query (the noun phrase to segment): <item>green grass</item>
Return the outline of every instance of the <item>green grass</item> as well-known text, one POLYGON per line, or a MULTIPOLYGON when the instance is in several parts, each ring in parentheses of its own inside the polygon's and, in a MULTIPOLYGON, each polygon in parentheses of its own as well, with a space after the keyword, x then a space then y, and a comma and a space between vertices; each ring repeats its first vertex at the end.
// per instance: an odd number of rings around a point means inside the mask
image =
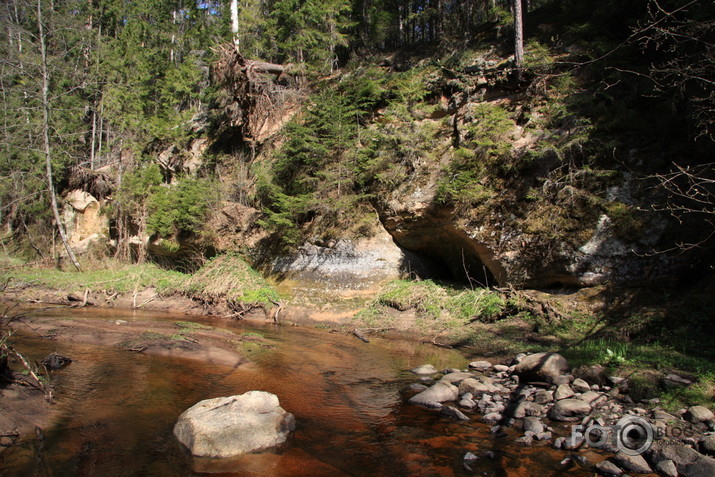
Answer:
POLYGON ((491 321, 500 315, 504 310, 506 302, 502 295, 496 292, 480 288, 472 290, 461 288, 456 288, 429 280, 420 281, 398 280, 389 283, 383 292, 376 299, 372 306, 380 305, 402 310, 415 309, 423 318, 442 321, 455 320, 464 323, 472 320, 491 321))
POLYGON ((200 323, 185 321, 177 321, 173 324, 179 328, 189 330, 206 330, 213 328, 210 326, 204 325, 200 323))
POLYGON ((264 337, 261 333, 255 332, 246 332, 241 334, 242 337, 252 339, 250 338, 257 339, 263 339, 264 337))
POLYGON ((112 263, 101 269, 80 272, 59 270, 52 268, 37 268, 25 267, 8 270, 0 270, 0 284, 8 281, 9 287, 37 286, 67 292, 88 288, 96 292, 103 290, 108 293, 127 293, 152 287, 162 296, 181 294, 197 300, 214 303, 224 300, 230 303, 239 303, 270 307, 279 299, 279 295, 258 272, 252 269, 242 258, 232 255, 223 255, 214 258, 192 275, 164 269, 150 263, 135 265, 112 263))
POLYGON ((417 281, 405 280, 396 280, 387 284, 379 295, 355 316, 356 321, 367 326, 390 326, 395 318, 389 309, 403 311, 414 310, 416 315, 415 326, 425 332, 438 329, 445 330, 464 335, 463 327, 472 321, 490 322, 498 319, 505 310, 506 301, 501 294, 485 289, 477 289, 473 290, 455 287, 430 280, 417 281))
POLYGON ((89 288, 96 291, 104 290, 110 293, 129 293, 136 289, 155 287, 159 294, 168 295, 178 292, 188 276, 182 273, 163 269, 151 263, 140 265, 121 265, 117 264, 101 270, 89 270, 81 272, 60 270, 52 268, 21 268, 0 271, 0 280, 4 282, 9 279, 9 286, 18 286, 26 284, 64 291, 75 291, 79 288, 89 288))
POLYGON ((680 347, 675 344, 655 341, 647 343, 631 340, 611 338, 591 338, 567 347, 561 351, 573 368, 598 364, 606 367, 609 374, 626 377, 630 380, 630 395, 636 401, 658 397, 666 409, 673 411, 689 406, 698 404, 713 408, 715 401, 715 362, 708 356, 698 355, 689 347, 680 347), (662 378, 671 373, 686 377, 695 383, 689 386, 666 385, 662 378))

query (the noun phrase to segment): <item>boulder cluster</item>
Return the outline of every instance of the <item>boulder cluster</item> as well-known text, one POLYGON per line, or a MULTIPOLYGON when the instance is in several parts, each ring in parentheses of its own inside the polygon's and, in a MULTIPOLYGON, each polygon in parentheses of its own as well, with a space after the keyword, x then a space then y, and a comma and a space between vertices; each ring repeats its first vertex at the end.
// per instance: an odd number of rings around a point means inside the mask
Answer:
MULTIPOLYGON (((465 421, 477 418, 490 425, 493 433, 500 434, 505 427, 514 427, 524 432, 516 441, 524 445, 549 445, 573 453, 566 460, 575 459, 582 465, 589 465, 602 475, 623 475, 627 473, 649 473, 671 477, 682 476, 708 477, 715 476, 715 418, 711 410, 697 405, 671 415, 658 406, 658 399, 637 403, 628 395, 629 379, 607 375, 605 368, 596 365, 573 373, 566 359, 557 353, 537 353, 532 355, 520 354, 509 364, 493 364, 487 361, 473 361, 466 370, 450 369, 440 371, 428 364, 412 369, 413 373, 420 376, 420 382, 410 385, 410 403, 437 410, 449 418, 465 421), (572 452, 594 447, 613 453, 611 457, 595 464, 572 452)), ((468 451, 463 461, 469 471, 479 457, 468 451)))

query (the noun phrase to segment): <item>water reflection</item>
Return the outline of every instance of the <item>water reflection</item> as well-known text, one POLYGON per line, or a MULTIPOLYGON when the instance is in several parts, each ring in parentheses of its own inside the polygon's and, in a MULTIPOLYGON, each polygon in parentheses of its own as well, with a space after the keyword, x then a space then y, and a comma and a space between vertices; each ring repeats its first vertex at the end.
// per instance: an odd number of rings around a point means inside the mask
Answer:
MULTIPOLYGON (((475 421, 459 424, 428 410, 405 404, 404 388, 416 378, 403 370, 428 362, 439 368, 462 367, 467 363, 460 354, 426 345, 377 339, 367 345, 349 336, 302 328, 276 328, 205 319, 200 322, 232 331, 237 337, 246 332, 261 333, 266 343, 243 348, 252 364, 235 368, 204 364, 197 361, 146 355, 97 346, 47 341, 23 333, 23 350, 35 360, 53 351, 70 356, 74 361, 69 367, 55 374, 57 402, 62 417, 52 429, 46 429, 44 448, 38 460, 38 444, 31 439, 0 456, 0 475, 76 476, 123 475, 159 476, 208 474, 238 476, 441 475, 466 475, 460 459, 468 449, 478 455, 494 449, 495 459, 482 458, 477 466, 479 475, 561 475, 561 455, 544 447, 526 448, 511 444, 516 435, 496 439, 486 426, 475 421), (268 452, 220 461, 190 458, 170 433, 178 415, 199 400, 242 393, 256 388, 278 394, 282 407, 297 416, 297 430, 282 447, 268 452)), ((137 315, 94 313, 93 320, 137 319, 137 315)), ((186 320, 185 316, 141 314, 140 320, 186 320)), ((568 473, 578 475, 577 468, 568 473)))

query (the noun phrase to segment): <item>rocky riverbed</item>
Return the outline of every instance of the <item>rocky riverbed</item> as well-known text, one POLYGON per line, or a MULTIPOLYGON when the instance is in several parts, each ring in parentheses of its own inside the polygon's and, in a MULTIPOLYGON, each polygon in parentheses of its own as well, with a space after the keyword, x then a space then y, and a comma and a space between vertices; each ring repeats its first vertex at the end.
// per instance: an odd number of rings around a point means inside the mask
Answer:
MULTIPOLYGON (((635 403, 628 394, 629 380, 623 377, 609 375, 604 368, 597 366, 575 371, 571 370, 565 358, 555 353, 537 353, 531 355, 519 354, 509 364, 493 364, 487 361, 474 361, 465 369, 446 369, 440 371, 428 363, 411 370, 420 380, 410 386, 410 403, 426 407, 441 413, 445 418, 465 421, 478 419, 490 425, 492 434, 502 434, 507 427, 519 428, 524 434, 516 440, 525 446, 550 446, 572 452, 566 459, 593 466, 594 471, 604 475, 655 474, 671 477, 712 477, 715 473, 715 415, 704 406, 695 406, 670 414, 660 407, 658 399, 635 403), (584 451, 590 448, 606 452, 611 456, 599 462, 589 462, 584 451)), ((466 451, 463 463, 465 469, 471 471, 478 468, 480 458, 490 458, 466 451)))

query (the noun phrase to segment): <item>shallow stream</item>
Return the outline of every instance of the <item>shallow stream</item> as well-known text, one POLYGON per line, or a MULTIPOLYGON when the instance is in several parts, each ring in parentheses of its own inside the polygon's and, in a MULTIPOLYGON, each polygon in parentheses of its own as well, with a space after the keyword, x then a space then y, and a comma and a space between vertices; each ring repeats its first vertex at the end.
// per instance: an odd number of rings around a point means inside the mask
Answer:
MULTIPOLYGON (((419 380, 408 369, 429 362, 438 368, 465 367, 468 361, 458 352, 410 342, 376 338, 366 344, 351 336, 302 327, 273 327, 192 316, 192 321, 229 330, 239 336, 261 336, 265 339, 238 344, 251 363, 234 368, 211 365, 192 360, 144 355, 112 348, 46 340, 23 333, 20 350, 36 361, 54 351, 74 359, 68 367, 53 374, 57 407, 60 417, 40 441, 31 437, 0 455, 0 476, 188 476, 205 474, 232 476, 395 476, 400 475, 433 476, 469 475, 512 476, 593 475, 583 468, 559 464, 568 455, 541 444, 528 448, 513 442, 520 434, 510 429, 505 436, 495 437, 476 415, 464 424, 407 403, 406 387, 419 380), (243 393, 250 390, 265 390, 277 394, 282 407, 296 416, 297 430, 281 448, 230 460, 192 459, 175 439, 171 430, 179 414, 200 400, 243 393), (464 470, 461 460, 468 450, 480 457, 473 475, 464 470)), ((187 321, 187 316, 108 311, 92 313, 95 320, 187 321)), ((58 317, 67 318, 71 311, 54 311, 58 317)))

